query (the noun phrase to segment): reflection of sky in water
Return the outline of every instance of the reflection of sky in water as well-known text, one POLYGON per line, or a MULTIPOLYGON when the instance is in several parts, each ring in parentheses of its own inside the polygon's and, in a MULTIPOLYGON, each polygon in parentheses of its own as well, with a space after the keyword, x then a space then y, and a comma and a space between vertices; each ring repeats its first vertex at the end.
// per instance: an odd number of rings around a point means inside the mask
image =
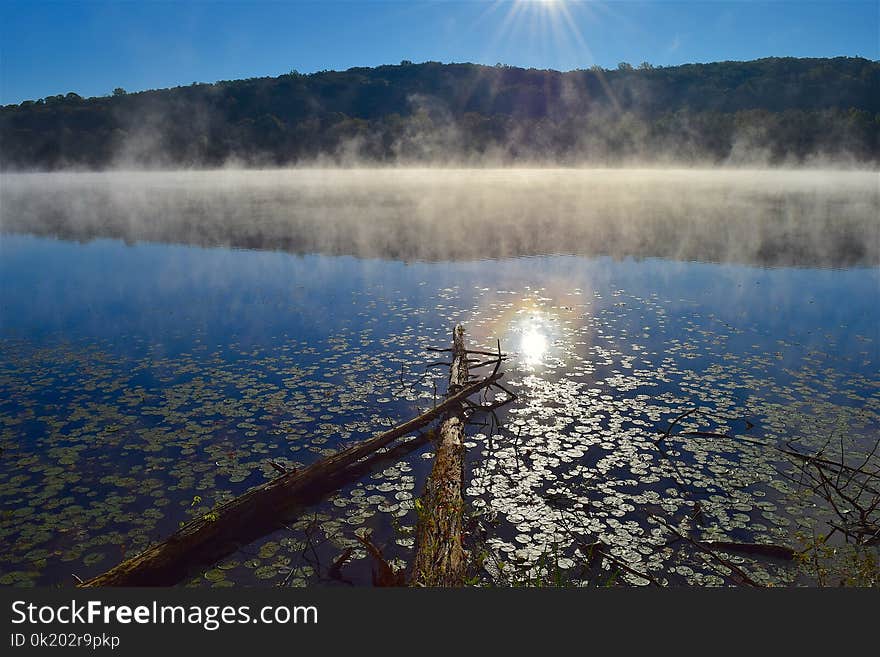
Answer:
POLYGON ((805 346, 833 334, 838 351, 865 346, 854 336, 876 333, 878 270, 869 267, 846 270, 774 269, 693 263, 548 257, 462 263, 412 264, 347 257, 289 256, 284 254, 154 245, 127 247, 115 241, 97 240, 84 246, 20 236, 4 236, 0 242, 2 285, 0 325, 3 335, 61 339, 113 338, 122 349, 126 338, 155 338, 184 344, 200 331, 219 338, 271 343, 279 331, 323 336, 341 326, 358 326, 396 320, 382 312, 408 304, 428 316, 417 323, 446 331, 444 320, 464 321, 477 309, 492 320, 480 322, 481 339, 517 335, 508 345, 536 362, 551 349, 560 322, 570 323, 598 308, 626 305, 626 295, 659 298, 666 313, 682 316, 698 312, 719 325, 728 324, 771 339, 796 339, 805 346), (357 309, 362 299, 376 317, 346 311, 357 309), (439 299, 435 314, 421 304, 439 299))
MULTIPOLYGON (((155 540, 188 516, 194 495, 234 494, 273 475, 262 469, 270 457, 306 462, 431 403, 432 383, 419 377, 423 346, 447 344, 453 324, 465 322, 472 342, 494 349, 496 338, 511 355, 504 378, 521 399, 502 416, 507 425, 491 450, 483 429, 472 430, 470 500, 475 509, 503 517, 492 547, 508 558, 534 562, 545 546, 563 543, 567 561, 576 559, 573 541, 551 502, 560 495, 580 505, 582 493, 598 509, 585 530, 611 541, 625 534, 650 543, 650 531, 638 507, 683 509, 663 464, 648 447, 671 417, 690 405, 708 406, 714 414, 688 425, 742 431, 747 419, 759 436, 780 436, 826 420, 847 424, 855 435, 868 435, 878 426, 878 269, 773 269, 667 261, 556 256, 435 264, 158 245, 127 245, 110 239, 81 244, 5 234, 0 240, 0 402, 3 454, 0 466, 4 542, 18 545, 0 566, 12 583, 91 575, 117 561, 126 548, 155 540), (66 522, 65 533, 53 536, 22 528, 28 518, 33 526, 66 522), (90 525, 91 513, 110 517, 109 527, 90 525), (112 469, 121 463, 132 469, 129 482, 112 469), (797 408, 807 419, 788 417, 785 409, 797 408), (42 495, 25 508, 20 500, 42 495)), ((363 478, 318 508, 327 538, 319 550, 330 563, 361 525, 371 527, 393 557, 407 560, 412 540, 395 525, 413 525, 412 496, 417 496, 428 464, 420 451, 385 472, 363 478)), ((737 487, 738 512, 719 511, 721 534, 737 536, 748 527, 772 537, 788 531, 781 493, 732 472, 738 461, 758 469, 755 455, 698 451, 680 457, 706 509, 725 484, 737 487)), ((283 579, 297 565, 304 535, 275 534, 206 577, 209 582, 283 579)), ((645 552, 624 545, 622 554, 659 568, 645 552)), ((350 566, 355 581, 370 581, 365 559, 350 566)), ((312 583, 320 574, 305 568, 295 580, 312 583)), ((680 565, 683 580, 693 580, 693 566, 680 565)))

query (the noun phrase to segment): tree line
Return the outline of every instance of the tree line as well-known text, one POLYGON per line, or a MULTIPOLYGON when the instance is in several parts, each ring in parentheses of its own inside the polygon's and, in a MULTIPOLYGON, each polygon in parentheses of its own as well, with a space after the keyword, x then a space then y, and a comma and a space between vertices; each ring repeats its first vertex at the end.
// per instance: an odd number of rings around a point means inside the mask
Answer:
POLYGON ((827 59, 780 58, 664 67, 623 63, 611 71, 597 67, 566 72, 468 64, 414 63, 303 74, 293 71, 286 75, 129 93, 119 87, 106 97, 83 98, 73 92, 0 107, 0 168, 13 169, 107 168, 117 166, 220 166, 232 162, 247 166, 281 166, 302 163, 605 163, 644 161, 785 164, 827 159, 874 165, 880 160, 880 62, 844 57, 827 59))

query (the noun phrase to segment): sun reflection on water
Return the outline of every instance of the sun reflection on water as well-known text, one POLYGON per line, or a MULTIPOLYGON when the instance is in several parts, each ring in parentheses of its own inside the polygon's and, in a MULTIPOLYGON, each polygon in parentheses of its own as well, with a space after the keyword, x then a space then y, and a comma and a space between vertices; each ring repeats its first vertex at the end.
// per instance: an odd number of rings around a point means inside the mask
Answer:
POLYGON ((524 363, 528 365, 535 365, 541 363, 547 350, 548 344, 547 337, 535 327, 529 327, 524 332, 520 341, 520 352, 524 363))

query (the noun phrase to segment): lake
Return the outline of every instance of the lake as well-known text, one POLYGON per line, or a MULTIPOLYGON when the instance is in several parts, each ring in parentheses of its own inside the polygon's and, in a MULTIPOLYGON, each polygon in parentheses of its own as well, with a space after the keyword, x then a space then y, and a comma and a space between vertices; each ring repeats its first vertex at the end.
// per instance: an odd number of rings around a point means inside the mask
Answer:
MULTIPOLYGON (((794 466, 774 445, 814 453, 830 443, 845 462, 867 458, 880 430, 880 188, 876 172, 767 170, 349 170, 6 174, 0 177, 0 584, 73 586, 171 534, 181 523, 278 474, 269 462, 299 468, 428 409, 444 391, 446 372, 424 348, 449 346, 454 325, 464 324, 469 345, 507 351, 503 383, 518 395, 516 401, 467 427, 467 520, 472 552, 481 554, 472 582, 505 586, 548 576, 572 584, 648 583, 633 572, 587 572, 587 544, 600 539, 617 559, 665 584, 718 585, 727 581, 710 560, 674 537, 664 522, 708 540, 797 544, 799 535, 826 532, 831 513, 788 477, 794 466), (694 408, 673 430, 706 434, 663 438, 674 419, 694 408)), ((278 528, 182 582, 194 586, 371 584, 371 563, 355 535, 367 529, 394 567, 412 563, 417 499, 432 463, 431 443, 414 446, 379 461, 337 491, 279 521, 278 528), (333 566, 348 547, 350 558, 333 566)), ((757 582, 796 583, 802 574, 788 561, 731 555, 757 582)))

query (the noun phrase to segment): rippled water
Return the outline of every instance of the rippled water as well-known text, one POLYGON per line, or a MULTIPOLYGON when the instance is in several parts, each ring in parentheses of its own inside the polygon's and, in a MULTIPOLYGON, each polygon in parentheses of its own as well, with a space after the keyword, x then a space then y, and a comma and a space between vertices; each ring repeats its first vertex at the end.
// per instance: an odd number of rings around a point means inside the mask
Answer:
MULTIPOLYGON (((688 527, 699 538, 792 543, 794 532, 822 517, 777 471, 787 463, 768 446, 789 440, 813 450, 833 438, 851 457, 864 453, 880 429, 880 261, 877 174, 768 172, 314 172, 4 175, 0 261, 0 583, 66 584, 98 574, 232 496, 277 475, 268 461, 303 466, 432 405, 446 382, 423 348, 449 344, 454 323, 465 323, 470 344, 508 350, 504 383, 520 396, 497 419, 468 429, 469 536, 485 560, 474 581, 507 585, 515 572, 553 565, 567 581, 584 582, 585 545, 600 538, 625 562, 663 582, 719 584, 724 580, 655 520, 688 527), (697 407, 675 428, 725 433, 759 442, 676 436, 657 445, 675 416, 697 407)), ((370 565, 354 534, 368 527, 388 558, 401 567, 412 560, 414 504, 431 463, 430 443, 376 464, 341 490, 279 522, 277 530, 193 576, 192 584, 370 584, 370 565), (351 546, 351 560, 337 570, 332 563, 351 546)), ((759 580, 790 581, 795 575, 789 563, 733 557, 759 580)))

